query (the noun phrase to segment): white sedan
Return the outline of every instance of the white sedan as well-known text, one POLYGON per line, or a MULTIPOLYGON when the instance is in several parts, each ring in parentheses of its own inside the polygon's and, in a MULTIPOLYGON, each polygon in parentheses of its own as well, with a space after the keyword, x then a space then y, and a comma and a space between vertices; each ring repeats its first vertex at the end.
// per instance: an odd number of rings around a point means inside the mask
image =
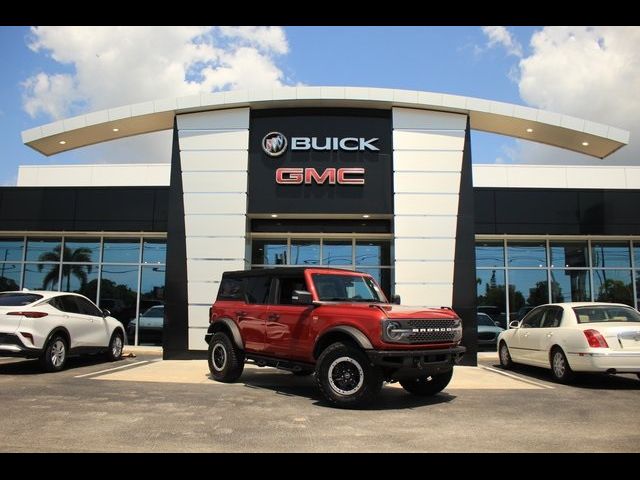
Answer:
POLYGON ((500 363, 505 368, 510 368, 513 363, 519 363, 550 368, 555 381, 566 383, 573 379, 574 372, 635 373, 640 377, 640 312, 626 305, 609 303, 559 303, 539 306, 532 310, 519 322, 511 322, 508 329, 501 333, 498 338, 498 347, 500 363))
POLYGON ((113 361, 121 358, 124 342, 124 327, 118 320, 110 316, 108 310, 101 310, 92 302, 84 296, 68 292, 28 291, 0 292, 0 356, 39 358, 43 368, 47 371, 57 371, 63 369, 69 355, 85 353, 105 353, 108 360, 113 361))

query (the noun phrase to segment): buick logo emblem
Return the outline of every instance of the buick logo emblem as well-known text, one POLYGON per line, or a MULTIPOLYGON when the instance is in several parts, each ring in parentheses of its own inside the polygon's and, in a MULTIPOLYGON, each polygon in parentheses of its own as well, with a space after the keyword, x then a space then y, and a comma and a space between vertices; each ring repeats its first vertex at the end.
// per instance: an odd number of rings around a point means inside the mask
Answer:
POLYGON ((287 147, 287 141, 286 137, 282 134, 278 132, 269 132, 262 140, 262 148, 266 154, 272 157, 276 157, 282 155, 286 151, 287 147))

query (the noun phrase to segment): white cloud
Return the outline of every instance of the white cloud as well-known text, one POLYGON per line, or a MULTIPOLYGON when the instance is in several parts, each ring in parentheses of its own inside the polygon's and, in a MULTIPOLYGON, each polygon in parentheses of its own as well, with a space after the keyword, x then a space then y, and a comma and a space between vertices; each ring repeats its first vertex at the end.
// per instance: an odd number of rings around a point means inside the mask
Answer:
POLYGON ((640 98, 637 93, 640 87, 640 27, 546 27, 532 35, 531 42, 532 54, 519 62, 520 76, 518 83, 521 96, 526 103, 538 108, 554 111, 621 128, 631 131, 630 144, 609 157, 602 160, 546 146, 520 142, 520 153, 518 161, 526 163, 621 164, 640 164, 640 98))
MULTIPOLYGON (((47 55, 60 64, 60 72, 40 72, 23 81, 23 108, 33 118, 41 118, 45 121, 63 118, 86 112, 168 97, 175 97, 213 91, 248 88, 266 88, 285 85, 284 73, 277 64, 277 59, 289 51, 286 35, 282 27, 210 27, 188 26, 177 27, 121 26, 69 26, 59 27, 32 27, 29 48, 35 52, 47 55)), ((170 149, 158 148, 157 136, 143 137, 106 143, 101 147, 75 152, 84 161, 169 161, 170 149)), ((160 143, 164 145, 168 136, 159 135, 164 139, 160 143)))
POLYGON ((288 53, 288 43, 283 29, 279 27, 135 27, 74 27, 33 27, 30 47, 33 51, 47 53, 56 61, 71 68, 74 73, 66 74, 42 72, 27 79, 24 83, 24 108, 32 117, 41 113, 54 119, 85 111, 89 111, 166 97, 179 96, 226 89, 281 86, 283 82, 283 73, 276 64, 276 56, 288 53))
POLYGON ((513 55, 518 57, 522 57, 523 53, 522 47, 516 38, 503 26, 481 26, 483 32, 488 38, 487 47, 492 48, 499 46, 503 47, 509 55, 513 55))

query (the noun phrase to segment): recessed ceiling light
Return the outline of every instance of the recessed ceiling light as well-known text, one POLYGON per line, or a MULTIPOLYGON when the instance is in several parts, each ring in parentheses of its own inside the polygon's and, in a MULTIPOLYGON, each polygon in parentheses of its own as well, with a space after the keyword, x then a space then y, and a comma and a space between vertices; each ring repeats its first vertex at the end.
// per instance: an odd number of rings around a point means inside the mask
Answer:
POLYGON ((279 216, 276 214, 271 214, 271 218, 276 218, 279 216))
POLYGON ((118 132, 119 130, 119 128, 113 128, 112 131, 114 132, 118 132))
POLYGON ((371 215, 365 214, 361 216, 363 217, 361 218, 369 218, 370 216, 371 215))
POLYGON ((528 133, 532 133, 533 131, 533 129, 531 128, 527 128, 526 131, 528 133))
POLYGON ((60 141, 59 142, 60 145, 65 145, 66 143, 66 141, 64 140, 62 140, 60 141))
POLYGON ((583 141, 582 144, 582 146, 589 146, 589 142, 583 141))

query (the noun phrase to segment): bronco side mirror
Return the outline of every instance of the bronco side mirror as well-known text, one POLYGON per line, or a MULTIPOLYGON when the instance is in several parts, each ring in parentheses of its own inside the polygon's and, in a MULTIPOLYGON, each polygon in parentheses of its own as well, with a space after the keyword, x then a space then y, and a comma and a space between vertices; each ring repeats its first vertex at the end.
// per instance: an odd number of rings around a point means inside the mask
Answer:
POLYGON ((304 305, 308 305, 312 304, 312 296, 309 291, 301 290, 294 290, 291 299, 293 304, 304 305))
POLYGON ((510 329, 514 329, 519 327, 519 321, 515 320, 509 323, 509 327, 510 329))
POLYGON ((111 315, 111 313, 108 309, 104 308, 106 309, 102 309, 102 313, 103 317, 106 317, 111 315))
POLYGON ((393 295, 391 298, 391 303, 400 305, 401 303, 401 299, 400 295, 393 295))

